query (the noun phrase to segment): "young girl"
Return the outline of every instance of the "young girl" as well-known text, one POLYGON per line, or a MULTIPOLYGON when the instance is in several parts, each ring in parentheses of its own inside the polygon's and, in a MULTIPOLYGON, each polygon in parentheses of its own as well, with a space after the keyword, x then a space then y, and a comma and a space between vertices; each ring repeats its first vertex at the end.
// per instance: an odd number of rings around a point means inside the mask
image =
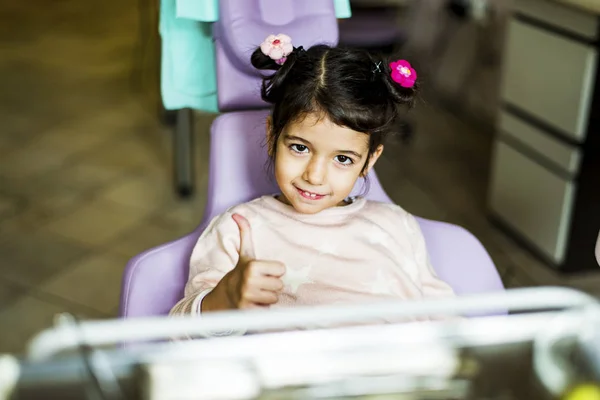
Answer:
POLYGON ((193 251, 185 297, 172 309, 171 314, 200 314, 224 310, 277 307, 291 307, 397 299, 415 299, 453 295, 452 289, 437 277, 429 262, 424 239, 415 218, 399 206, 348 197, 359 177, 365 177, 382 154, 384 138, 394 129, 399 107, 411 107, 415 95, 417 74, 407 61, 401 60, 389 63, 362 51, 317 45, 306 50, 293 47, 287 35, 271 36, 252 54, 252 63, 257 69, 276 71, 262 81, 262 99, 274 105, 267 123, 268 153, 274 165, 275 177, 281 192, 236 206, 214 219, 203 233, 193 251))

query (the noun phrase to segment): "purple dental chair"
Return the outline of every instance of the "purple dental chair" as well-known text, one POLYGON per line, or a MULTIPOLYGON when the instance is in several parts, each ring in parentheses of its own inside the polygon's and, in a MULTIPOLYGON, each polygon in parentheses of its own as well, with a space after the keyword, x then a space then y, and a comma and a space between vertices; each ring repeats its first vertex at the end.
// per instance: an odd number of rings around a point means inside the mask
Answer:
MULTIPOLYGON (((213 218, 230 207, 266 194, 276 193, 278 189, 274 179, 266 173, 265 121, 269 111, 259 95, 259 75, 250 68, 249 54, 270 33, 285 33, 291 36, 295 44, 307 47, 321 42, 336 43, 338 35, 333 5, 330 1, 260 0, 220 0, 220 18, 215 27, 218 79, 219 107, 223 109, 257 108, 257 110, 232 112, 219 116, 211 126, 209 173, 207 200, 203 220, 195 231, 184 237, 141 253, 130 260, 125 268, 121 291, 120 316, 125 318, 166 315, 175 303, 181 299, 188 275, 191 252, 199 236, 213 218), (278 6, 270 10, 266 6, 270 4, 278 6)), ((504 290, 498 273, 489 255, 477 239, 464 229, 450 224, 419 219, 433 266, 439 276, 451 285, 459 295, 504 290)), ((369 176, 370 182, 369 199, 391 202, 373 171, 369 176)), ((361 192, 364 183, 361 179, 357 184, 353 193, 361 192)))

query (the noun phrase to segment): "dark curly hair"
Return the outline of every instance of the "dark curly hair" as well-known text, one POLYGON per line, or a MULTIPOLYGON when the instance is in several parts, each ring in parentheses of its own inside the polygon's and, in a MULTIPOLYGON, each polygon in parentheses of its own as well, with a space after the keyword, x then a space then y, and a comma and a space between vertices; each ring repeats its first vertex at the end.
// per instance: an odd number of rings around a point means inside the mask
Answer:
POLYGON ((271 159, 275 157, 277 139, 288 125, 314 113, 319 114, 334 123, 369 135, 369 156, 363 168, 367 167, 370 157, 383 142, 386 136, 394 130, 402 107, 408 108, 413 107, 418 84, 409 89, 403 87, 391 79, 390 60, 363 50, 317 45, 305 50, 301 47, 295 48, 281 66, 257 48, 251 56, 252 65, 259 70, 274 70, 274 73, 263 78, 261 94, 263 100, 274 105, 271 112, 272 122, 270 136, 272 140, 268 143, 271 159))

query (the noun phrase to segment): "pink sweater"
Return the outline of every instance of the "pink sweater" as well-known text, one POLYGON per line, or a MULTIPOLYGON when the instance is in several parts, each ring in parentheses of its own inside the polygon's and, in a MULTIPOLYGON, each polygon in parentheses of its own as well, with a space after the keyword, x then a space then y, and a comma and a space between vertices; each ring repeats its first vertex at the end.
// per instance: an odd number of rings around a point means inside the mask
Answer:
POLYGON ((237 264, 240 241, 239 229, 232 217, 233 213, 241 214, 250 221, 257 259, 279 261, 285 264, 286 272, 282 279, 286 286, 274 308, 360 302, 390 299, 417 299, 428 297, 453 296, 450 286, 438 278, 430 265, 424 240, 417 221, 412 215, 396 205, 358 199, 346 206, 328 209, 313 215, 301 214, 271 196, 264 196, 250 202, 236 206, 212 220, 196 244, 191 257, 189 280, 185 288, 185 297, 172 309, 171 314, 199 314, 201 299, 237 264))

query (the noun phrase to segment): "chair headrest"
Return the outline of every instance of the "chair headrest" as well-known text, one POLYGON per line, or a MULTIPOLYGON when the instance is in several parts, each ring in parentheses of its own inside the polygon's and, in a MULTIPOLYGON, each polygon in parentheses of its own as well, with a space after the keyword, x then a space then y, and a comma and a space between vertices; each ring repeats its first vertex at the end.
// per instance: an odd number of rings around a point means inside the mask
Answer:
POLYGON ((250 62, 251 54, 264 40, 270 34, 283 33, 291 37, 295 47, 302 46, 306 48, 316 44, 324 43, 332 45, 336 45, 338 41, 338 28, 333 0, 219 0, 219 20, 215 23, 214 30, 215 39, 219 41, 230 61, 237 69, 257 78, 261 76, 260 72, 253 68, 250 62))

